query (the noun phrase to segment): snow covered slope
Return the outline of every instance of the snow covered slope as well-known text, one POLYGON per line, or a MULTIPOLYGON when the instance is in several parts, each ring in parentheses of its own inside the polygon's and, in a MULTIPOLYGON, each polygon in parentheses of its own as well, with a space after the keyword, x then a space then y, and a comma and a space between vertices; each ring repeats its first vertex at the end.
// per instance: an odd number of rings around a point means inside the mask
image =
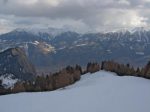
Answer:
POLYGON ((5 88, 13 88, 15 83, 18 83, 16 82, 20 80, 16 79, 14 75, 12 74, 5 74, 1 76, 0 75, 0 80, 2 80, 2 86, 5 88))
POLYGON ((39 93, 24 93, 16 94, 12 95, 0 96, 0 111, 3 112, 150 112, 150 80, 145 79, 141 78, 125 76, 126 77, 121 77, 117 76, 113 73, 105 72, 106 71, 102 71, 92 74, 87 74, 83 76, 82 77, 80 81, 73 85, 68 87, 51 92, 39 93))

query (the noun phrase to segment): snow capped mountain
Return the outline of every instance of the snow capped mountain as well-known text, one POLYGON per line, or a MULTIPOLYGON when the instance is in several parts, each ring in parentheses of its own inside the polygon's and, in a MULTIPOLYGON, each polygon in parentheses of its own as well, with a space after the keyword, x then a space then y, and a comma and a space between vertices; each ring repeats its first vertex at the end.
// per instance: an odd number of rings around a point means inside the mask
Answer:
POLYGON ((147 28, 135 28, 134 30, 129 29, 119 30, 121 31, 102 33, 103 32, 97 33, 91 33, 81 34, 74 32, 72 32, 67 29, 43 28, 25 28, 23 29, 16 29, 16 30, 6 34, 0 35, 0 50, 2 51, 8 48, 15 47, 19 47, 17 46, 24 48, 28 57, 32 62, 34 65, 38 67, 38 68, 43 67, 51 68, 52 70, 58 68, 58 69, 64 66, 77 64, 82 65, 86 65, 88 62, 93 61, 114 60, 117 61, 124 63, 133 63, 133 65, 141 66, 145 65, 150 58, 150 53, 149 49, 150 45, 150 30, 147 28), (34 56, 32 55, 35 54, 34 56))
POLYGON ((37 36, 41 36, 45 34, 46 36, 46 34, 50 36, 54 37, 61 34, 61 33, 69 31, 68 29, 58 28, 50 28, 52 27, 46 28, 34 28, 31 27, 27 28, 19 28, 14 30, 14 31, 19 32, 27 32, 37 36))
POLYGON ((134 33, 135 32, 145 32, 150 31, 150 28, 146 27, 137 27, 132 29, 129 31, 134 33))
POLYGON ((116 40, 127 41, 137 42, 150 43, 150 38, 149 40, 150 36, 150 28, 142 27, 138 27, 134 28, 128 28, 130 29, 125 28, 121 29, 111 32, 103 33, 106 37, 107 35, 107 38, 111 38, 112 37, 116 38, 116 40))
MULTIPOLYGON (((134 28, 125 28, 113 31, 105 32, 91 33, 81 34, 83 35, 79 34, 79 36, 83 37, 81 36, 88 34, 89 36, 89 34, 91 35, 92 34, 96 36, 102 37, 104 37, 100 39, 104 39, 104 38, 108 40, 112 38, 113 37, 117 38, 116 39, 122 40, 126 39, 124 40, 130 39, 130 41, 136 41, 149 42, 150 40, 149 41, 150 32, 150 28, 142 27, 138 27, 134 28)), ((54 28, 34 28, 31 27, 27 28, 20 28, 13 30, 15 31, 10 32, 11 34, 12 35, 16 33, 17 33, 16 35, 22 34, 26 35, 26 39, 28 35, 32 35, 32 38, 35 40, 33 41, 38 40, 39 40, 39 39, 43 41, 43 40, 47 41, 51 41, 53 38, 58 36, 59 38, 59 35, 63 34, 63 36, 65 32, 66 35, 69 35, 72 31, 68 29, 54 28)))
POLYGON ((82 76, 80 81, 79 81, 73 85, 54 91, 50 92, 32 93, 23 93, 11 95, 0 96, 0 101, 1 111, 4 112, 51 112, 49 111, 56 112, 149 112, 150 110, 150 105, 149 107, 150 101, 150 90, 149 85, 150 87, 150 81, 146 79, 135 77, 127 76, 121 77, 117 76, 113 73, 102 71, 96 73, 90 74, 89 73, 82 76))
POLYGON ((130 32, 132 34, 136 32, 145 32, 150 31, 150 27, 133 27, 135 28, 131 27, 133 28, 122 28, 114 30, 107 31, 105 32, 100 32, 103 33, 123 33, 123 34, 127 32, 130 32))

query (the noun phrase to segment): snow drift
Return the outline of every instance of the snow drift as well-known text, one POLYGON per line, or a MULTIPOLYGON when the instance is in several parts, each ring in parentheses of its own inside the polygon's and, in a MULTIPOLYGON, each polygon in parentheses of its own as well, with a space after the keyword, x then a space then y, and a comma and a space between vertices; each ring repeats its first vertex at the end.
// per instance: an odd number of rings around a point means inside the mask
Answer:
POLYGON ((150 112, 150 80, 145 79, 136 77, 131 77, 127 76, 121 77, 117 76, 113 73, 102 71, 96 73, 90 74, 89 73, 82 76, 81 80, 76 83, 76 84, 57 90, 52 92, 34 93, 22 93, 11 95, 0 96, 0 108, 1 112, 56 112, 150 112))

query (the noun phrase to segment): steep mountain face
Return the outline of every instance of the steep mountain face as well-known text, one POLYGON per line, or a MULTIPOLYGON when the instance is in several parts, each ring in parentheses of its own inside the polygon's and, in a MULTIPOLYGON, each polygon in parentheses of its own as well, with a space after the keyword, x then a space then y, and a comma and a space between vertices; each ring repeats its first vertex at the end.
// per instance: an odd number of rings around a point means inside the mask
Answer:
POLYGON ((28 60, 24 52, 19 48, 11 48, 5 51, 0 53, 0 76, 4 76, 10 74, 14 76, 12 77, 22 80, 31 80, 33 77, 34 79, 34 77, 36 73, 34 68, 30 62, 28 60))
POLYGON ((6 34, 1 35, 0 38, 0 47, 1 51, 7 48, 16 47, 21 47, 25 50, 27 55, 30 60, 38 69, 39 70, 42 68, 46 69, 46 67, 48 71, 54 71, 59 69, 65 66, 70 65, 79 64, 83 66, 87 64, 88 62, 92 61, 113 60, 124 63, 131 63, 135 66, 141 66, 145 65, 150 58, 150 30, 142 29, 144 28, 141 28, 130 31, 128 30, 114 32, 102 33, 94 33, 80 34, 75 32, 59 30, 50 29, 46 30, 37 30, 39 31, 31 30, 16 30, 6 34))

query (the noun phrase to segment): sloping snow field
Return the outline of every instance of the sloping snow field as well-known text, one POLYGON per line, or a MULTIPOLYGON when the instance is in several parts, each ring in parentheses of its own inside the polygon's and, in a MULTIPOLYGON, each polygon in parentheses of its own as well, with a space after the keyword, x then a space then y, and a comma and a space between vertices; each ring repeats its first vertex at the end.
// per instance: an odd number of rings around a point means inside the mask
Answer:
POLYGON ((117 76, 113 73, 102 71, 92 74, 87 74, 83 76, 82 77, 80 81, 79 81, 75 84, 68 87, 51 92, 35 93, 23 93, 1 96, 0 97, 0 112, 150 112, 150 80, 145 79, 141 78, 133 77, 126 76, 122 77, 117 76))

